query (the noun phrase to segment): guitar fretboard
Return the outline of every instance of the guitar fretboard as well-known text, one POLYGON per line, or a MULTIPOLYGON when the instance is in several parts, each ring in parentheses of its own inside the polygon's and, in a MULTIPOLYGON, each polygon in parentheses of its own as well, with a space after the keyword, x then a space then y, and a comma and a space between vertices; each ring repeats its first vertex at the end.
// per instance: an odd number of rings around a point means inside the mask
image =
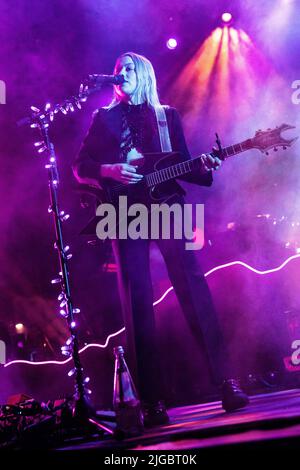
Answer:
MULTIPOLYGON (((203 169, 203 173, 207 172, 203 168, 202 159, 200 156, 195 158, 178 163, 151 173, 145 176, 147 186, 151 187, 156 185, 176 178, 183 175, 188 174, 200 169, 203 169)), ((221 158, 225 159, 229 157, 253 148, 251 138, 237 144, 223 148, 222 151, 221 158)))

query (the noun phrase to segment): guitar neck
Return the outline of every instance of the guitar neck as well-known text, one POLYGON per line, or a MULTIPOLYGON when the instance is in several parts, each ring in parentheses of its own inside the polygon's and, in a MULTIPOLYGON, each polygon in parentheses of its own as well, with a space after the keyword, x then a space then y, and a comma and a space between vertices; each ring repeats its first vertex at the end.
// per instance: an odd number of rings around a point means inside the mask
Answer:
MULTIPOLYGON (((149 188, 156 185, 176 178, 193 172, 200 169, 201 169, 204 174, 206 171, 203 167, 201 156, 195 158, 181 162, 146 175, 146 183, 149 188)), ((253 148, 252 142, 251 138, 237 144, 223 148, 221 153, 220 158, 224 160, 230 157, 243 152, 252 148, 253 148)))
POLYGON ((241 153, 245 151, 253 148, 252 139, 248 139, 244 141, 234 145, 226 147, 222 149, 221 158, 225 159, 231 156, 241 153))

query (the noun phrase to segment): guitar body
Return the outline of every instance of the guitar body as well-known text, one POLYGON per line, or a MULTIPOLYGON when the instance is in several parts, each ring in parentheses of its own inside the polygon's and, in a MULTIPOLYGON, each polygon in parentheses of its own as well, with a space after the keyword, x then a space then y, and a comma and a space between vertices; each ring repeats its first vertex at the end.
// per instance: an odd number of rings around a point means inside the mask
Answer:
MULTIPOLYGON (((101 202, 105 202, 110 203, 117 207, 119 202, 119 196, 127 196, 128 205, 136 203, 141 203, 148 206, 152 203, 162 203, 177 193, 174 190, 174 183, 171 181, 160 183, 149 187, 146 178, 143 178, 140 182, 133 184, 126 185, 109 179, 102 184, 103 188, 98 190, 98 196, 101 202)), ((161 152, 157 153, 150 153, 146 154, 141 158, 127 162, 137 166, 137 172, 145 176, 152 174, 160 170, 168 168, 173 165, 181 162, 180 155, 178 152, 161 152)))

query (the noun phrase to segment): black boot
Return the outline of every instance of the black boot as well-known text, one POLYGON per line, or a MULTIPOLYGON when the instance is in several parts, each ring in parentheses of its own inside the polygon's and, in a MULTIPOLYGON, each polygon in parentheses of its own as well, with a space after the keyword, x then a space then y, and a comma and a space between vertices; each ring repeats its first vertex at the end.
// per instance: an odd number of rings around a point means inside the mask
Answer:
POLYGON ((229 412, 245 407, 249 403, 249 399, 247 395, 241 390, 237 381, 233 379, 228 379, 223 382, 222 389, 222 406, 225 411, 229 412))
POLYGON ((167 413, 166 408, 163 402, 162 401, 158 401, 158 402, 151 404, 143 404, 142 409, 143 409, 144 421, 144 426, 146 427, 150 427, 152 426, 168 424, 169 422, 169 417, 167 413))

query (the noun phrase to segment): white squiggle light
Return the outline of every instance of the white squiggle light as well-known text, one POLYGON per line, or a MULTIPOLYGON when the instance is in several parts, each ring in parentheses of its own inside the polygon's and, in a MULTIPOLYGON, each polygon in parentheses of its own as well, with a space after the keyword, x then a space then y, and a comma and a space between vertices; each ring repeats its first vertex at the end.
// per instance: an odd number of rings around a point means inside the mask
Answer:
MULTIPOLYGON (((241 261, 235 261, 224 264, 213 268, 204 274, 205 277, 221 269, 224 269, 232 266, 239 265, 244 267, 257 274, 262 275, 270 274, 279 271, 285 267, 289 262, 295 259, 300 258, 300 254, 296 254, 288 258, 279 266, 275 268, 262 271, 263 270, 258 270, 247 264, 241 261)), ((37 365, 45 365, 50 364, 63 365, 67 363, 73 359, 71 357, 64 361, 54 361, 34 362, 23 360, 16 360, 5 364, 4 367, 8 367, 9 365, 22 363, 36 366, 37 365)), ((106 340, 104 344, 91 343, 83 347, 79 352, 80 353, 91 347, 97 347, 102 349, 106 348, 111 338, 117 336, 126 330, 124 326, 123 328, 116 332, 109 335, 106 340)), ((157 305, 164 300, 169 293, 174 289, 171 285, 160 298, 153 303, 153 307, 157 305)))
POLYGON ((161 302, 168 294, 170 292, 174 289, 172 285, 171 287, 167 289, 163 295, 162 295, 160 299, 159 299, 153 303, 153 306, 155 306, 161 302))
POLYGON ((205 273, 205 277, 209 275, 218 270, 228 267, 236 265, 240 265, 245 267, 251 271, 257 274, 262 275, 268 274, 280 271, 280 270, 288 264, 291 260, 296 259, 300 257, 300 254, 297 254, 290 257, 284 261, 281 265, 276 268, 271 269, 262 271, 263 270, 258 270, 245 263, 241 261, 236 261, 232 262, 222 265, 216 267, 205 273))
MULTIPOLYGON (((71 361, 72 361, 72 357, 69 357, 69 358, 63 361, 47 361, 35 362, 23 360, 17 360, 11 361, 5 364, 4 363, 4 367, 7 367, 13 364, 25 364, 37 366, 40 365, 49 365, 47 364, 56 365, 64 365, 71 361)), ((101 348, 102 349, 106 348, 111 338, 112 338, 119 335, 120 334, 125 331, 125 327, 123 327, 123 328, 114 333, 110 334, 106 339, 105 343, 104 344, 92 343, 89 344, 80 349, 79 352, 80 353, 84 352, 87 349, 93 347, 101 348)))
MULTIPOLYGON (((227 268, 236 265, 244 266, 244 267, 257 274, 262 275, 268 274, 276 272, 280 270, 287 264, 292 260, 300 257, 300 254, 297 254, 290 257, 286 260, 279 266, 275 268, 263 271, 259 270, 258 270, 247 264, 241 261, 235 261, 220 265, 214 268, 213 268, 204 274, 205 278, 214 272, 215 272, 221 269, 227 268)), ((163 295, 157 300, 153 303, 153 307, 157 305, 174 289, 172 285, 171 287, 167 289, 163 295)))
POLYGON ((72 358, 68 358, 67 360, 63 361, 44 361, 36 362, 24 360, 14 360, 4 364, 4 367, 7 367, 14 364, 25 364, 35 366, 52 364, 50 365, 63 365, 68 363, 72 358))

